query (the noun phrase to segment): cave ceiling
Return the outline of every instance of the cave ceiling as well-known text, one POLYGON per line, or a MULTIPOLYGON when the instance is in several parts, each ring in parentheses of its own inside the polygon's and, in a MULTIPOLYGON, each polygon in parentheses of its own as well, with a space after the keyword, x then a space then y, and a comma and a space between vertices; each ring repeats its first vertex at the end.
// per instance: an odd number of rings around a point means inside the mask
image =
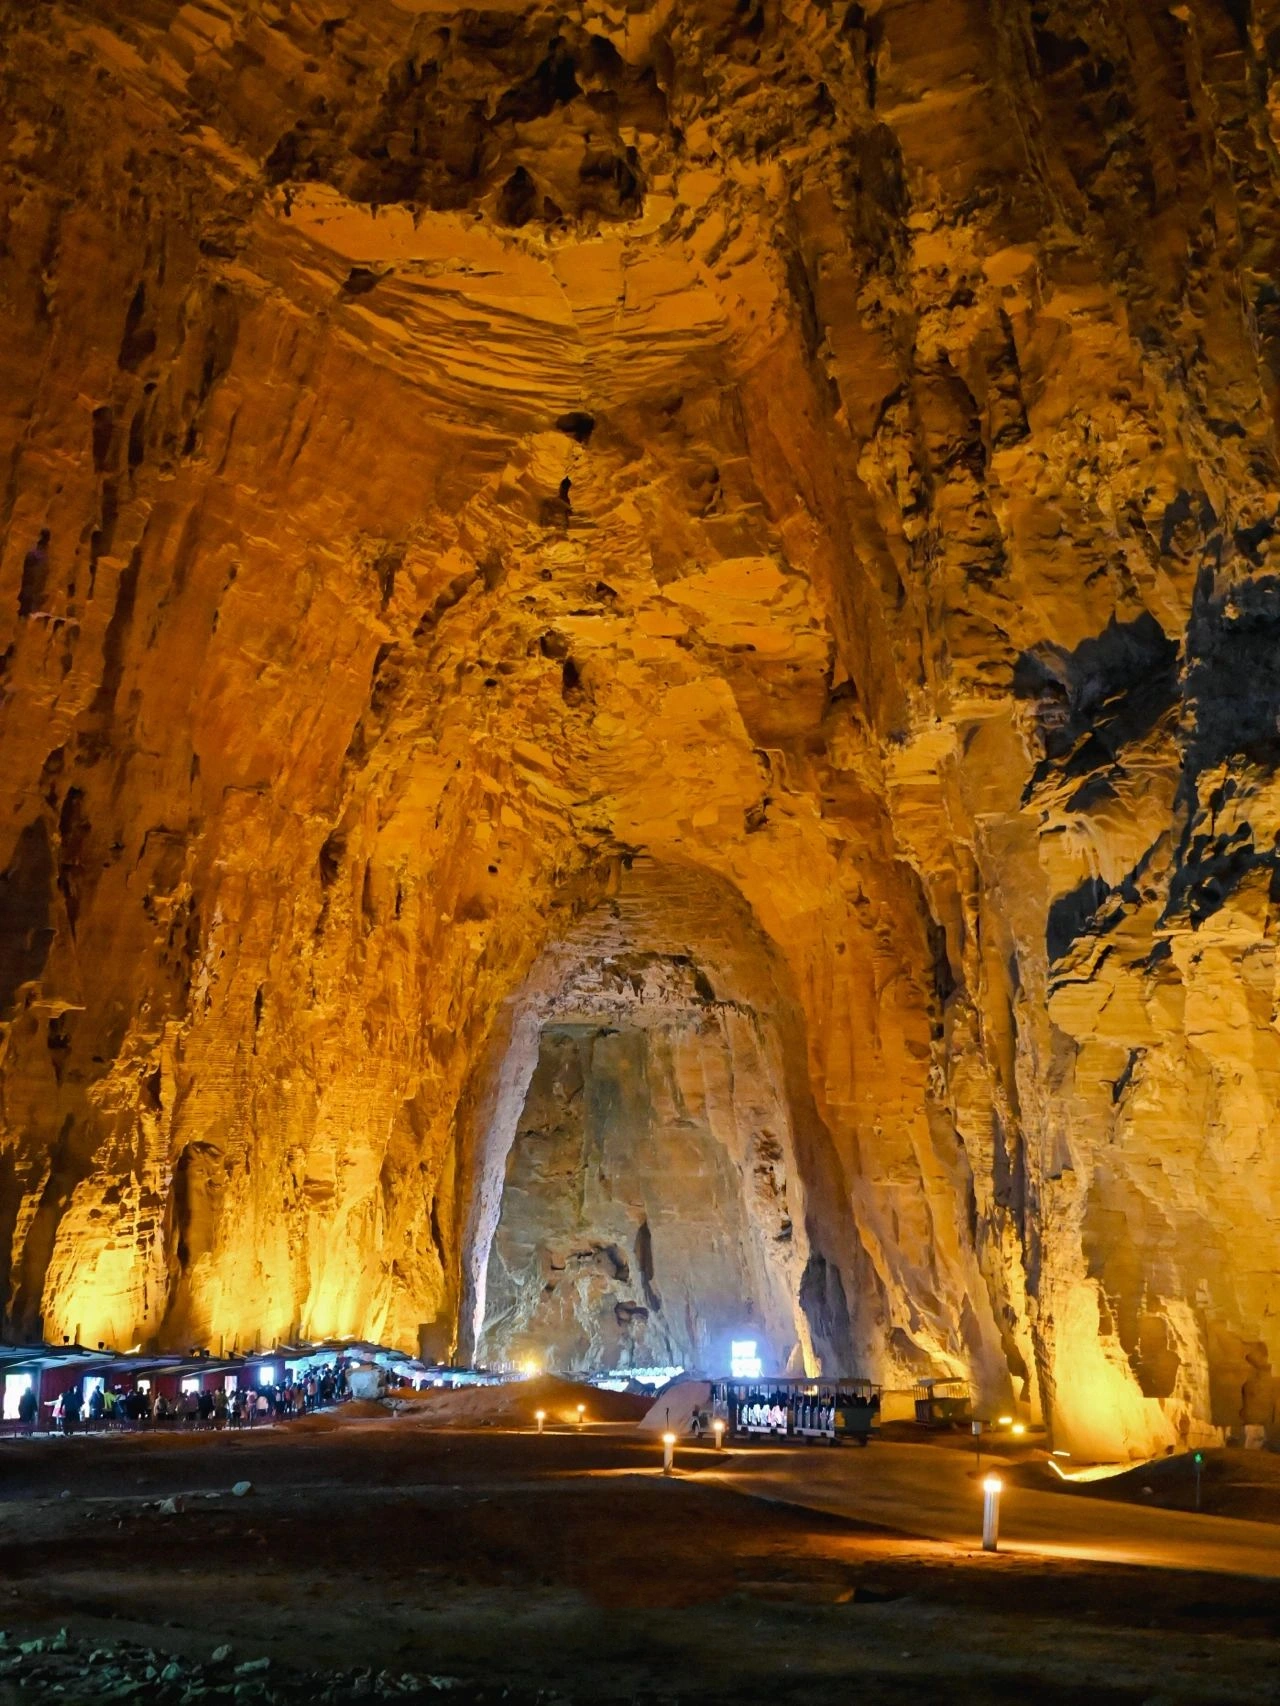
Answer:
MULTIPOLYGON (((0 1293, 10 1334, 231 1347, 334 1332, 474 1351, 506 1181, 540 1195, 524 1132, 565 1132, 566 1085, 610 1081, 655 1179, 659 1140, 734 1183, 738 1274, 794 1366, 853 1366, 891 1383, 943 1373, 1046 1417, 1069 1447, 1111 1453, 1278 1426, 1277 841, 1280 836, 1280 578, 1276 575, 1280 8, 1267 1, 888 0, 454 8, 427 0, 46 0, 0 14, 0 1293)), ((612 1328, 582 1355, 620 1356, 612 1328)))

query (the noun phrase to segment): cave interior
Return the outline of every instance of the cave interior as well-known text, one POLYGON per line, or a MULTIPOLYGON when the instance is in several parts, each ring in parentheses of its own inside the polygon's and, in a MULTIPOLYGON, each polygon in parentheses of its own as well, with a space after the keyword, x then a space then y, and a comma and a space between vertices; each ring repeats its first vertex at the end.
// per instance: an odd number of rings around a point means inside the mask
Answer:
POLYGON ((1259 4, 939 0, 693 0, 638 9, 315 0, 51 3, 4 17, 0 234, 0 1293, 7 1337, 226 1349, 349 1334, 457 1358, 599 1370, 721 1364, 732 1338, 757 1337, 777 1370, 967 1380, 979 1402, 1045 1421, 1058 1447, 1103 1458, 1280 1435, 1270 1342, 1280 1305, 1280 735, 1280 456, 1277 449, 1280 48, 1259 4))

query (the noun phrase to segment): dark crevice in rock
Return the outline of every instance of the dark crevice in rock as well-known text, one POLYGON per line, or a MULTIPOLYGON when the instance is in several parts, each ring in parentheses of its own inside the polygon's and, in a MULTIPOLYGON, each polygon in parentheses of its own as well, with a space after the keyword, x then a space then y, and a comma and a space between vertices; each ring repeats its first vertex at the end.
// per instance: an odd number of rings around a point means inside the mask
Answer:
POLYGON ((92 1140, 83 1128, 78 1128, 73 1114, 66 1114, 50 1149, 47 1177, 22 1249, 10 1316, 19 1337, 36 1337, 42 1332, 45 1279, 56 1242, 58 1227, 78 1185, 93 1171, 92 1140))
POLYGON ((43 611, 46 590, 48 581, 50 532, 46 528, 40 532, 37 542, 24 556, 18 599, 18 613, 21 618, 28 618, 43 611))
POLYGON ((8 865, 0 875, 0 1017, 8 1016, 20 987, 39 978, 44 969, 55 933, 52 918, 52 901, 55 873, 55 864, 47 826, 42 816, 23 827, 8 865))
POLYGON ((1088 932, 1092 920, 1111 891, 1108 884, 1100 877, 1086 878, 1076 889, 1057 899, 1050 907, 1046 931, 1046 953, 1051 964, 1061 959, 1076 940, 1088 932))
POLYGON ((155 330, 147 323, 147 290, 144 282, 139 282, 132 298, 127 312, 117 359, 119 369, 133 373, 155 350, 157 341, 155 330))
POLYGON ((1124 746, 1147 732, 1178 697, 1178 644, 1166 637, 1156 620, 1145 612, 1132 622, 1120 623, 1114 617, 1100 636, 1083 641, 1071 653, 1051 644, 1021 653, 1015 665, 1012 687, 1018 697, 1035 701, 1046 757, 1033 780, 1032 787, 1065 758, 1078 775, 1102 761, 1115 758, 1124 746), (1089 759, 1080 757, 1081 738, 1097 743, 1089 759))
POLYGON ((810 1327, 815 1348, 822 1359, 822 1367, 837 1372, 851 1368, 854 1353, 847 1296, 839 1267, 815 1251, 810 1255, 802 1276, 799 1291, 799 1301, 810 1327))

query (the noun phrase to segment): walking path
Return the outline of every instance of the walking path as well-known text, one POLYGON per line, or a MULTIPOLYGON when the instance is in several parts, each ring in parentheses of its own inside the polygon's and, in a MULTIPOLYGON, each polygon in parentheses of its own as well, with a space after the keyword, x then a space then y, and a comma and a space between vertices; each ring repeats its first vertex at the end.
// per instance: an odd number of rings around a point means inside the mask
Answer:
MULTIPOLYGON (((714 1474, 735 1491, 871 1523, 902 1533, 974 1548, 980 1545, 982 1490, 969 1455, 925 1446, 877 1441, 866 1451, 754 1447, 735 1451, 714 1474)), ((1007 1482, 1001 1497, 999 1542, 1001 1551, 1165 1568, 1280 1578, 1280 1527, 1266 1523, 1149 1508, 1075 1495, 1031 1490, 1007 1482)))

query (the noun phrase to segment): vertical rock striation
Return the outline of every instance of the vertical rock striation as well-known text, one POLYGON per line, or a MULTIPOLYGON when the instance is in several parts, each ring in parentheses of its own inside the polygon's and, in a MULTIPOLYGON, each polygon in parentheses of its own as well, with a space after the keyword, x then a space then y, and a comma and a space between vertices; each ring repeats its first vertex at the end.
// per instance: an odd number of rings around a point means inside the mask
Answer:
MULTIPOLYGON (((604 1025, 613 1076, 648 1122, 636 1169, 669 1152, 730 1170, 733 1273, 801 1359, 971 1376, 985 1397, 1041 1408, 1068 1449, 1120 1454, 1277 1422, 1280 1194, 1276 939, 1280 745, 1277 202, 1280 18, 1269 0, 1070 6, 1063 0, 774 0, 467 12, 414 0, 48 2, 0 21, 0 529, 0 1290, 10 1331, 226 1346, 302 1331, 473 1343, 493 1260, 511 1321, 539 1318, 500 1226, 502 1180, 542 1181, 536 1159, 511 1146, 530 1087, 546 1113, 604 1025), (777 1191, 752 1194, 768 1126, 777 1191)), ((596 1355, 622 1343, 609 1286, 566 1310, 596 1355)))

